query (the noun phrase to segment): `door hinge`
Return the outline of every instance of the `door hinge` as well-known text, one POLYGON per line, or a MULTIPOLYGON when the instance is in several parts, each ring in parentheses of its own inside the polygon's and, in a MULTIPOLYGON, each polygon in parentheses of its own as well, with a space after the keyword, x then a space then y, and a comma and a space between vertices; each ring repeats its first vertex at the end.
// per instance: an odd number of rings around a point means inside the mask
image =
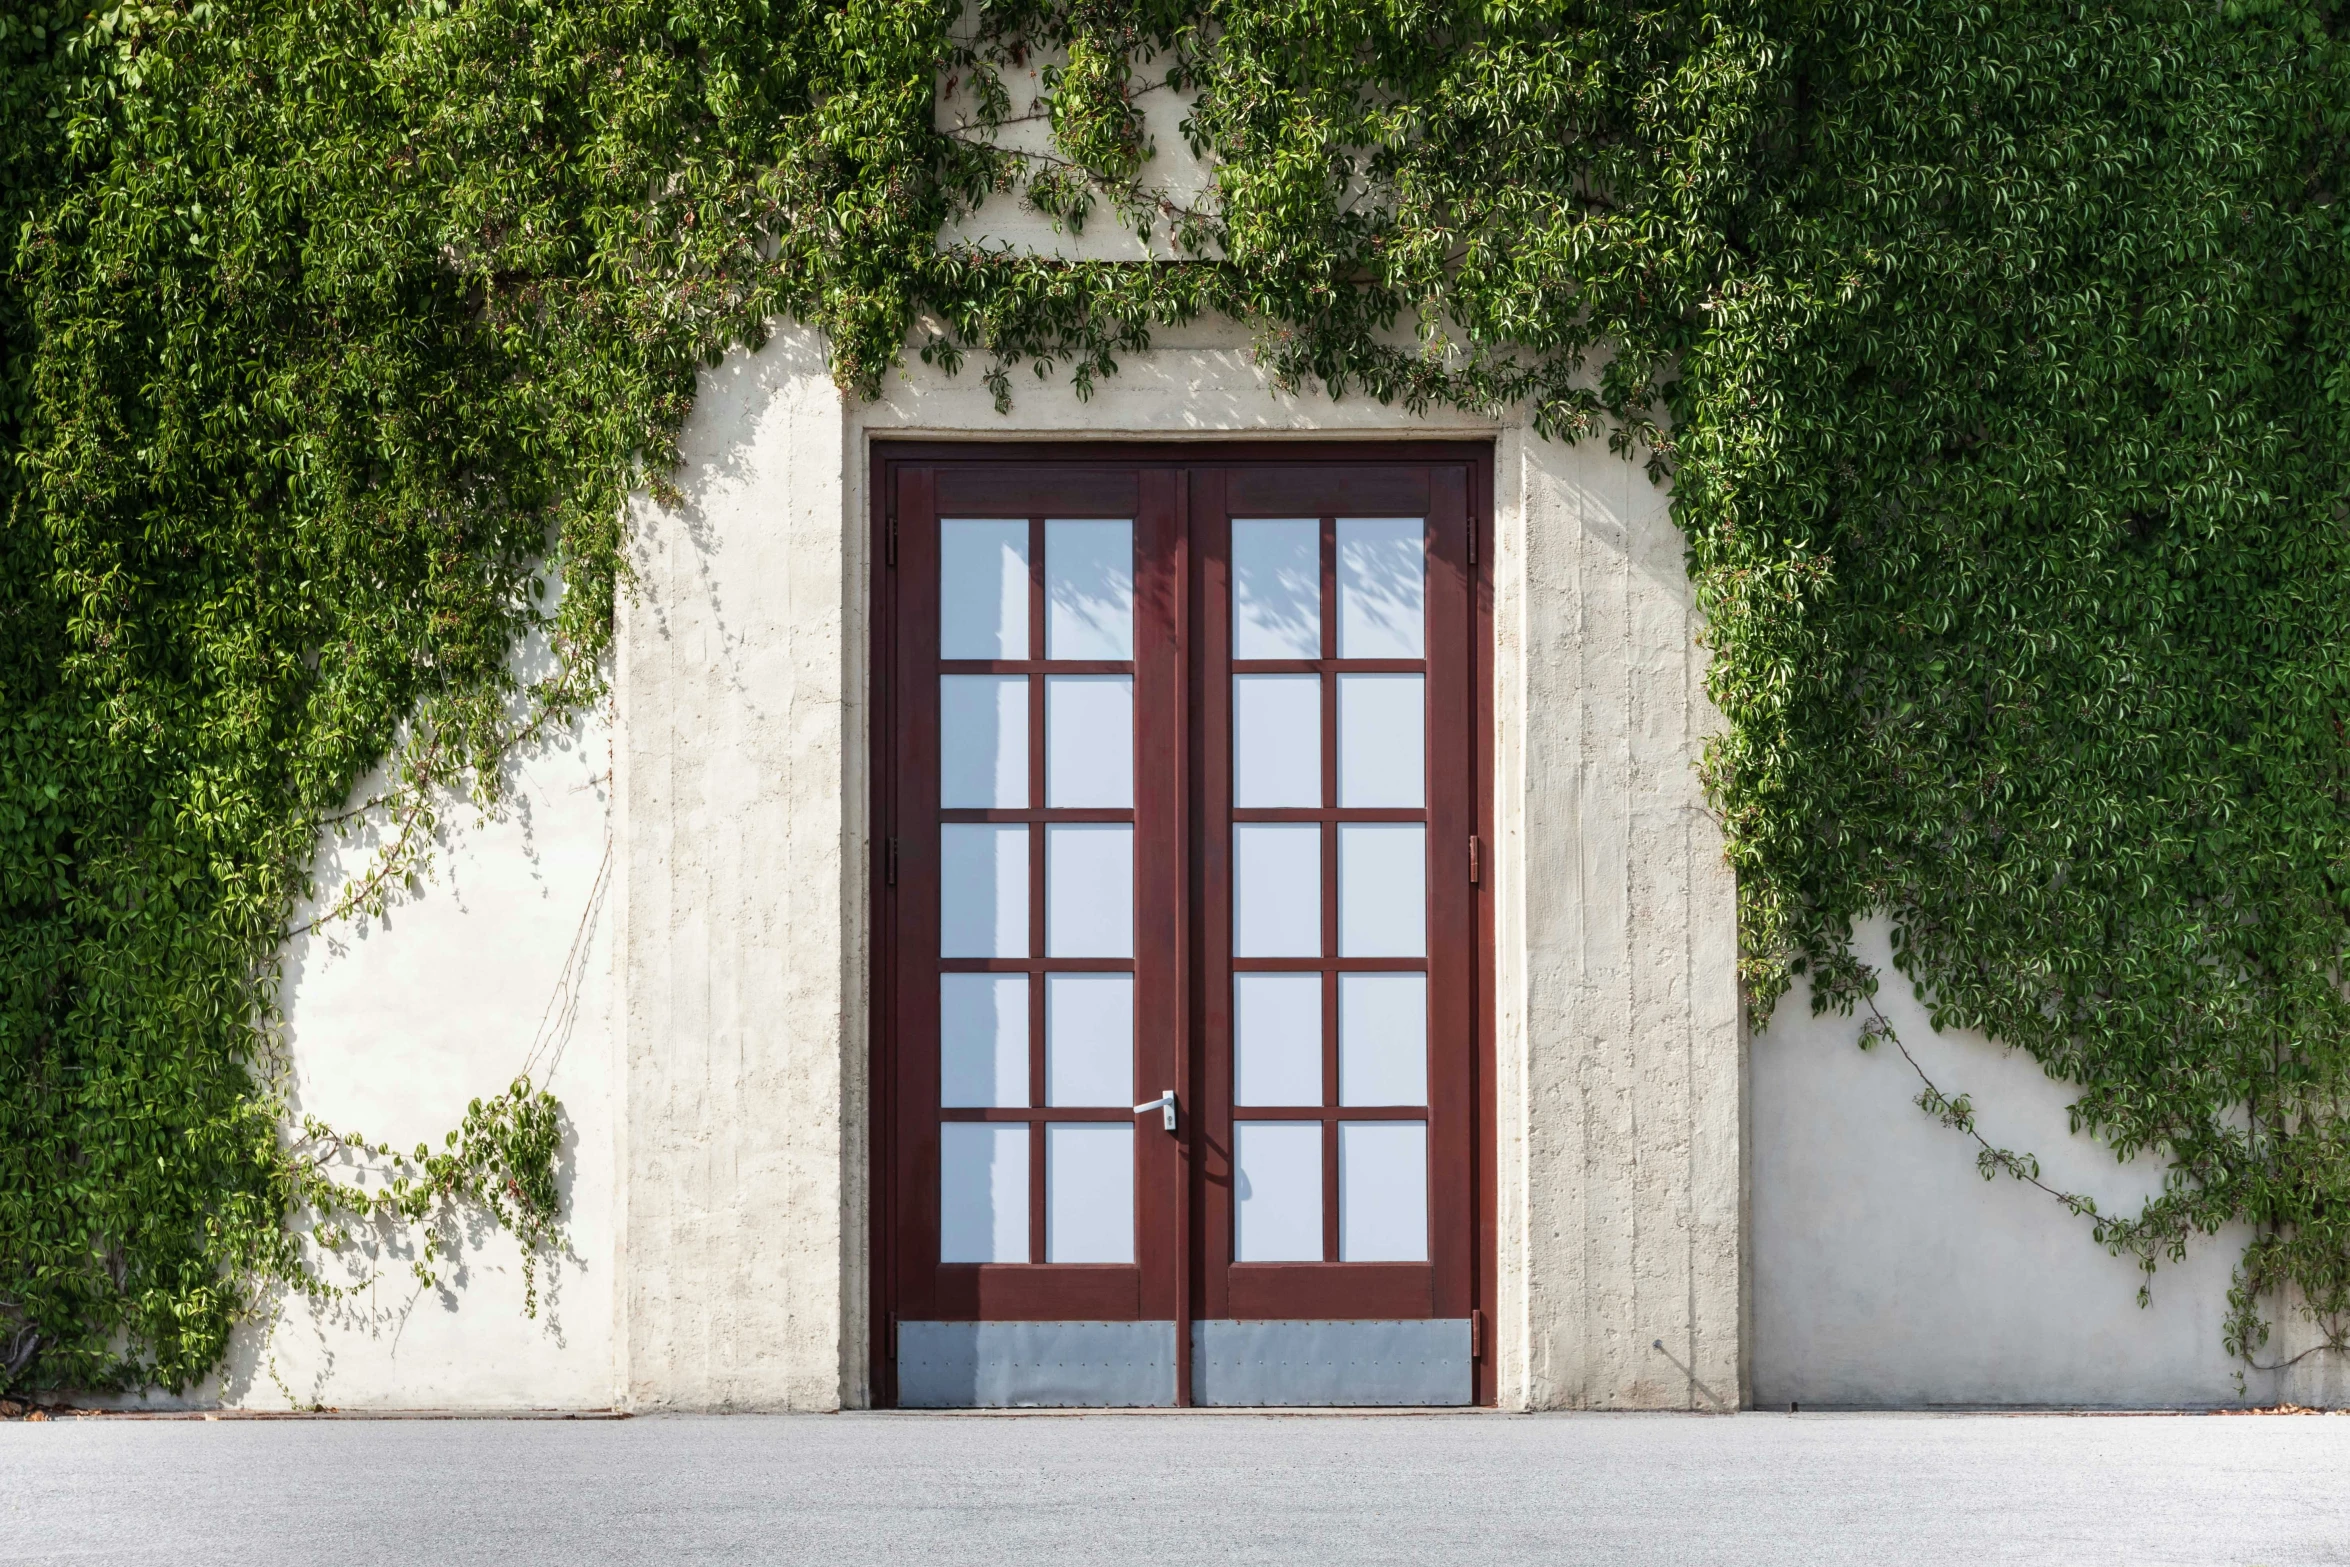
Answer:
POLYGON ((1471 835, 1468 841, 1468 856, 1469 880, 1472 885, 1481 885, 1481 846, 1479 836, 1471 835))
POLYGON ((1477 539, 1478 531, 1475 521, 1471 519, 1467 531, 1467 562, 1473 567, 1478 561, 1477 539))
POLYGON ((886 511, 885 538, 885 564, 893 570, 897 563, 897 545, 898 525, 896 501, 893 493, 886 511))
POLYGON ((1471 1336, 1471 1361, 1481 1360, 1484 1355, 1484 1312, 1480 1309, 1473 1309, 1470 1316, 1471 1336))
POLYGON ((885 864, 885 879, 887 885, 893 886, 897 885, 898 875, 899 841, 896 836, 889 836, 886 841, 885 864))

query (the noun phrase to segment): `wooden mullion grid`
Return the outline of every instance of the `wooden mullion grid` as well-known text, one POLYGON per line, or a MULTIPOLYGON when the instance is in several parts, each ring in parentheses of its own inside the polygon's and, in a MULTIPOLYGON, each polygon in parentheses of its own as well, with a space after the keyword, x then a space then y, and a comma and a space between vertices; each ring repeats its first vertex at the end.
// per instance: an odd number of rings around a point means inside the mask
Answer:
POLYGON ((1428 964, 1425 958, 1401 958, 1371 957, 1349 958, 1242 957, 1230 960, 1233 972, 1316 972, 1330 970, 1341 973, 1360 972, 1399 973, 1426 972, 1428 964))
POLYGON ((1125 1123, 1135 1119, 1130 1109, 1124 1106, 1037 1106, 1026 1107, 951 1107, 940 1110, 941 1121, 990 1122, 1107 1121, 1125 1123))
MULTIPOLYGON (((1248 807, 1233 809, 1230 815, 1235 825, 1262 822, 1311 822, 1425 825, 1428 812, 1389 807, 1364 807, 1340 809, 1301 807, 1248 807)), ((975 812, 970 819, 981 819, 975 812)))
MULTIPOLYGON (((1370 658, 1343 659, 1331 657, 1312 659, 1256 659, 1231 661, 1230 673, 1234 675, 1262 674, 1357 673, 1425 673, 1428 665, 1424 659, 1370 658)), ((968 671, 956 670, 949 672, 985 672, 983 666, 973 662, 968 671)))
MULTIPOLYGON (((1028 729, 1028 818, 1030 879, 1028 953, 1037 966, 1029 971, 1028 1002, 1029 1107, 1041 1107, 1046 1099, 1046 980, 1042 962, 1046 955, 1047 909, 1046 829, 1043 809, 1046 798, 1045 680, 1042 675, 1048 609, 1045 585, 1046 524, 1042 516, 1029 518, 1028 729)), ((1043 1119, 1023 1116, 1029 1123, 1029 1261, 1046 1262, 1047 1190, 1046 1180, 1047 1140, 1043 1119)))
MULTIPOLYGON (((1325 514, 1318 522, 1320 658, 1316 661, 1320 711, 1320 808, 1309 818, 1319 820, 1321 894, 1322 1020, 1322 1106, 1335 1106, 1339 1098, 1338 973, 1328 962, 1338 956, 1338 888, 1336 804, 1338 799, 1337 688, 1336 675, 1337 613, 1335 517, 1325 514)), ((1326 1119, 1322 1119, 1320 1134, 1322 1177, 1322 1260, 1336 1261, 1339 1253, 1337 1129, 1326 1119)))
POLYGON ((1374 1120, 1419 1121, 1428 1119, 1428 1108, 1423 1105, 1401 1106, 1269 1106, 1248 1105, 1235 1108, 1235 1122, 1267 1121, 1338 1120, 1374 1120))
POLYGON ((942 675, 1002 674, 1007 675, 1024 674, 1101 675, 1133 674, 1135 666, 1131 660, 1081 660, 1049 661, 1039 658, 1018 660, 941 660, 938 667, 942 675))

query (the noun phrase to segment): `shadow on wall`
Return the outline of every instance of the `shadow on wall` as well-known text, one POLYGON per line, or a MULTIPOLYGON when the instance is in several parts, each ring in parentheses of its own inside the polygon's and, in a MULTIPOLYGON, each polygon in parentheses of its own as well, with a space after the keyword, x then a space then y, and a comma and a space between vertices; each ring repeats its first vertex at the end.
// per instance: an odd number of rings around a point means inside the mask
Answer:
MULTIPOLYGON (((327 1281, 357 1288, 340 1302, 285 1301, 273 1331, 260 1322, 239 1333, 216 1394, 220 1403, 268 1408, 317 1403, 343 1408, 598 1406, 611 1402, 612 1129, 610 719, 599 709, 510 758, 502 806, 485 817, 466 799, 444 800, 431 870, 378 916, 338 921, 288 942, 283 997, 294 1112, 407 1151, 460 1125, 469 1100, 501 1092, 521 1072, 560 1098, 563 1118, 556 1172, 563 1205, 562 1247, 538 1256, 539 1315, 525 1317, 521 1254, 514 1238, 470 1211, 443 1228, 433 1288, 413 1273, 421 1235, 363 1226, 355 1255, 325 1260, 327 1281)), ((329 907, 379 846, 366 834, 321 844, 319 908, 329 907)), ((525 647, 516 656, 525 679, 544 649, 525 647)), ((355 801, 383 785, 380 775, 361 784, 355 801)))
MULTIPOLYGON (((2310 1400, 2297 1386, 2333 1376, 2316 1365, 2294 1379, 2245 1369, 2221 1347, 2226 1290, 2248 1232, 2225 1229, 2153 1275, 2151 1306, 2138 1306, 2139 1266, 2094 1244, 2089 1225, 2043 1193, 2004 1176, 1987 1182, 1975 1171, 1976 1144, 1918 1109, 1919 1076, 1891 1045, 1859 1050, 1859 1018, 1812 1014, 1809 987, 1799 981, 1751 1044, 1752 1390, 1757 1406, 2050 1405, 2108 1407, 2200 1407, 2310 1400)), ((2035 1061, 1972 1032, 1934 1033, 1908 982, 1892 968, 1887 919, 1863 924, 1856 950, 1884 976, 1877 1001, 1921 1067, 1946 1094, 1971 1094, 1982 1133, 1993 1144, 2038 1156, 2048 1185, 2093 1196, 2102 1212, 2131 1211, 2162 1183, 2163 1164, 2148 1157, 2123 1165, 2100 1142, 2068 1133, 2069 1087, 2047 1077, 2035 1061)))

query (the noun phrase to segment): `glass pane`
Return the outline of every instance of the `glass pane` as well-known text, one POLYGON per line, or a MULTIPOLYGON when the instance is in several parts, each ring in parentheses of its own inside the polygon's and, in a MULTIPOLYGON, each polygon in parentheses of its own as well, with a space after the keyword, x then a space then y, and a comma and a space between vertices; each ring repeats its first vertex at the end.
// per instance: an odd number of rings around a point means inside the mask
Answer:
POLYGON ((1347 957, 1416 957, 1425 956, 1425 828, 1419 824, 1346 824, 1339 826, 1339 953, 1347 957))
POLYGON ((1339 805, 1348 808, 1422 808, 1424 801, 1424 677, 1417 674, 1342 674, 1338 678, 1339 805))
POLYGON ((1047 1104, 1053 1106, 1130 1106, 1133 1102, 1134 979, 1129 973, 1051 974, 1046 980, 1047 1104))
POLYGON ((1028 829, 1022 824, 952 823, 940 826, 941 956, 946 957, 1027 957, 1029 944, 1028 829))
POLYGON ((1323 1104, 1322 1059, 1322 980, 1319 974, 1240 974, 1234 980, 1235 1098, 1239 1105, 1279 1107, 1323 1104))
POLYGON ((1047 955, 1054 957, 1132 958, 1133 954, 1133 827, 1123 824, 1057 824, 1047 827, 1047 955))
POLYGON ((943 808, 1022 809, 1028 807, 1027 678, 1023 676, 949 675, 940 679, 940 803, 943 808))
POLYGON ((1234 953, 1243 957, 1321 956, 1320 828, 1314 824, 1244 824, 1234 827, 1234 953))
POLYGON ((1029 571, 1028 556, 1029 524, 1025 519, 951 520, 942 520, 940 549, 941 589, 940 657, 947 659, 1025 660, 1028 656, 1029 571))
POLYGON ((1427 1261, 1426 1125, 1422 1122, 1341 1122, 1339 1127, 1340 1261, 1427 1261))
POLYGON ((1338 658, 1422 658, 1425 582, 1422 519, 1339 519, 1337 523, 1338 658))
POLYGON ((1320 654, 1320 612, 1319 525, 1315 519, 1290 520, 1236 520, 1232 523, 1233 657, 1247 659, 1318 658, 1320 654))
POLYGON ((1317 1123, 1243 1121, 1236 1124, 1235 1199, 1235 1259, 1242 1262, 1323 1260, 1321 1125, 1317 1123))
POLYGON ((1351 1106, 1415 1106, 1427 1104, 1426 976, 1413 974, 1343 974, 1339 980, 1339 1034, 1340 1104, 1351 1106))
POLYGON ((1049 520, 1046 524, 1046 658, 1057 660, 1124 660, 1132 658, 1134 593, 1132 526, 1131 521, 1049 520))
POLYGON ((1320 676, 1309 675, 1244 675, 1233 678, 1234 804, 1240 808, 1321 806, 1320 676))
POLYGON ((1134 800, 1133 683, 1131 676, 1053 676, 1046 681, 1047 806, 1053 808, 1131 808, 1134 800))
POLYGON ((1029 1103, 1028 1064, 1028 976, 1020 974, 981 974, 953 973, 940 975, 940 1104, 945 1107, 1026 1107, 1029 1103))
POLYGON ((948 1121, 940 1125, 940 1261, 948 1263, 1029 1262, 1029 1136, 1027 1126, 948 1121))
POLYGON ((1048 1123, 1047 1131, 1047 1260, 1056 1263, 1132 1263, 1134 1259, 1134 1217, 1133 1128, 1130 1124, 1048 1123))

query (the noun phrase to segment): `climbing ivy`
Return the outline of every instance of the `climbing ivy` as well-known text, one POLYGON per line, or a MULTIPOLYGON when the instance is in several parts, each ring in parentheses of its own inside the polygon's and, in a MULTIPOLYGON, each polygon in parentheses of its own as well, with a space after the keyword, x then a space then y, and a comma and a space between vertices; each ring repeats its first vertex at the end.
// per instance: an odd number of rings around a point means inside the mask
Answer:
MULTIPOLYGON (((2232 1219, 2250 1224, 2227 1341, 2251 1360, 2279 1312, 2305 1312, 2337 1346, 2350 1311, 2344 550, 2350 547, 2350 250, 2339 200, 2350 121, 2349 17, 2325 0, 1657 0, 1629 6, 1522 0, 258 0, 81 9, 28 2, 0 20, 0 196, 8 231, 0 601, 0 1347, 19 1386, 186 1385, 271 1287, 316 1287, 316 1254, 359 1209, 310 1183, 345 1139, 290 1129, 274 1035, 278 953, 325 829, 370 822, 386 841, 361 907, 418 871, 449 789, 495 798, 505 756, 599 699, 630 489, 663 486, 699 368, 790 318, 822 328, 844 390, 867 395, 907 352, 978 374, 1009 404, 1023 368, 1092 388, 1161 328, 1212 312, 1241 320, 1282 382, 1418 408, 1523 409, 1552 437, 1608 439, 1672 481, 1726 725, 1706 764, 1740 882, 1743 978, 1760 1017, 1798 975, 1883 1037, 1852 922, 1889 911, 1899 967, 1945 1025, 1983 1027, 2076 1089, 2075 1128, 2168 1165, 2165 1189, 2138 1214, 2089 1214, 2100 1240, 2153 1265, 2232 1219), (1140 232, 1162 260, 1076 263, 943 238, 988 199, 1140 232), (1211 190, 1162 187, 1140 104, 1176 94, 1211 190), (355 819, 346 802, 386 759, 389 786, 355 819)), ((382 1218, 497 1197, 533 1245, 553 1237, 555 1106, 523 1086, 499 1125, 415 1171, 382 1218)), ((1971 1105, 1927 1083, 1924 1107, 1971 1132, 1971 1105)), ((1986 1172, 2038 1177, 2028 1157, 1983 1145, 1986 1172)))

